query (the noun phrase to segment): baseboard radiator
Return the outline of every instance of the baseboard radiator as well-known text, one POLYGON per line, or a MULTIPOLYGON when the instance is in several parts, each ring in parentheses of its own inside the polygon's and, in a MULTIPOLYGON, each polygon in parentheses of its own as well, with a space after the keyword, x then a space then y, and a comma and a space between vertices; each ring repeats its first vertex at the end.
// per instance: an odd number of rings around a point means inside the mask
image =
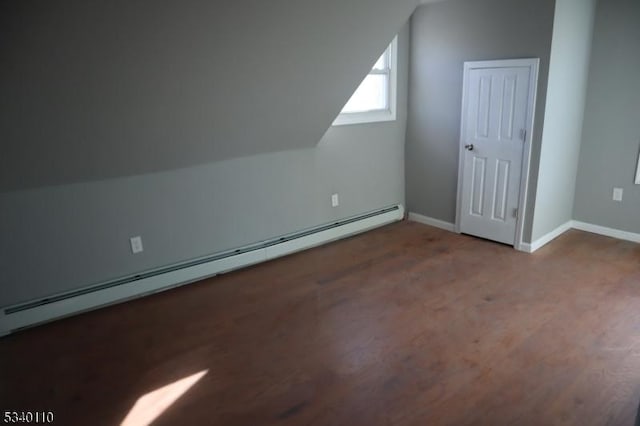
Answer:
POLYGON ((243 247, 113 280, 67 292, 10 306, 0 308, 0 336, 39 324, 105 306, 173 288, 237 269, 317 246, 403 219, 405 210, 401 204, 374 211, 243 247))

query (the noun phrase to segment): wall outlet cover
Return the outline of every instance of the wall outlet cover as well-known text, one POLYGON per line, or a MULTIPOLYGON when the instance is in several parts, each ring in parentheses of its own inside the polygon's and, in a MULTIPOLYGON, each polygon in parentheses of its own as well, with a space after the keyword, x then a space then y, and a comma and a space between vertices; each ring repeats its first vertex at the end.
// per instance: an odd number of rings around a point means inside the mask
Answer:
POLYGON ((613 200, 616 201, 621 202, 623 197, 623 188, 614 188, 613 191, 613 200))
POLYGON ((332 194, 331 199, 332 207, 336 207, 339 206, 339 196, 336 192, 336 194, 332 194))
POLYGON ((143 251, 143 247, 142 240, 140 236, 130 237, 130 241, 132 253, 136 254, 141 252, 143 251))

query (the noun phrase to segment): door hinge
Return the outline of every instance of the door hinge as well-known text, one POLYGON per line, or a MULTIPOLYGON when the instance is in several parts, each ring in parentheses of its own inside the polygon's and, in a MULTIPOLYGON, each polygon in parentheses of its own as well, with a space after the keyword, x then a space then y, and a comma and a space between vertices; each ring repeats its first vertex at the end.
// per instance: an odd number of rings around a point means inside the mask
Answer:
POLYGON ((513 216, 517 221, 518 217, 518 208, 514 208, 513 212, 513 216))
POLYGON ((528 129, 524 128, 520 130, 520 136, 522 140, 522 141, 526 141, 527 131, 527 130, 528 129))

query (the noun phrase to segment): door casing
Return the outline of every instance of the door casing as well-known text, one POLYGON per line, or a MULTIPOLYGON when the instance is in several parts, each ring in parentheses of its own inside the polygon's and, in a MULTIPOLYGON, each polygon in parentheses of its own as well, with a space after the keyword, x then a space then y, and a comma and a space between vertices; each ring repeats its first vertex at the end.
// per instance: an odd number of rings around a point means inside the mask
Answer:
POLYGON ((514 59, 483 61, 469 61, 464 63, 463 88, 460 131, 457 197, 455 232, 461 233, 462 188, 465 176, 464 171, 464 157, 465 153, 464 142, 465 129, 467 124, 465 112, 469 95, 468 91, 469 73, 473 69, 516 67, 530 67, 530 80, 525 128, 527 132, 523 148, 523 153, 518 204, 518 216, 516 222, 516 231, 514 248, 521 251, 527 251, 523 241, 524 226, 527 215, 526 204, 530 170, 530 163, 535 114, 539 68, 539 58, 526 58, 524 59, 514 59))

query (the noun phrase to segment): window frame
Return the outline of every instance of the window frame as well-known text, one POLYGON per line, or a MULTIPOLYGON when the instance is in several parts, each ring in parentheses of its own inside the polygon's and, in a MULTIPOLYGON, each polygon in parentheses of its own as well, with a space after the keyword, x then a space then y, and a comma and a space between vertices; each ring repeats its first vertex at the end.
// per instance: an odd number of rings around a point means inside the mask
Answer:
POLYGON ((398 37, 397 34, 382 55, 388 54, 388 61, 387 69, 383 70, 376 69, 372 67, 367 76, 372 75, 388 75, 388 83, 387 92, 388 108, 382 109, 358 112, 341 112, 331 125, 336 126, 392 121, 396 121, 397 93, 397 71, 398 37))

